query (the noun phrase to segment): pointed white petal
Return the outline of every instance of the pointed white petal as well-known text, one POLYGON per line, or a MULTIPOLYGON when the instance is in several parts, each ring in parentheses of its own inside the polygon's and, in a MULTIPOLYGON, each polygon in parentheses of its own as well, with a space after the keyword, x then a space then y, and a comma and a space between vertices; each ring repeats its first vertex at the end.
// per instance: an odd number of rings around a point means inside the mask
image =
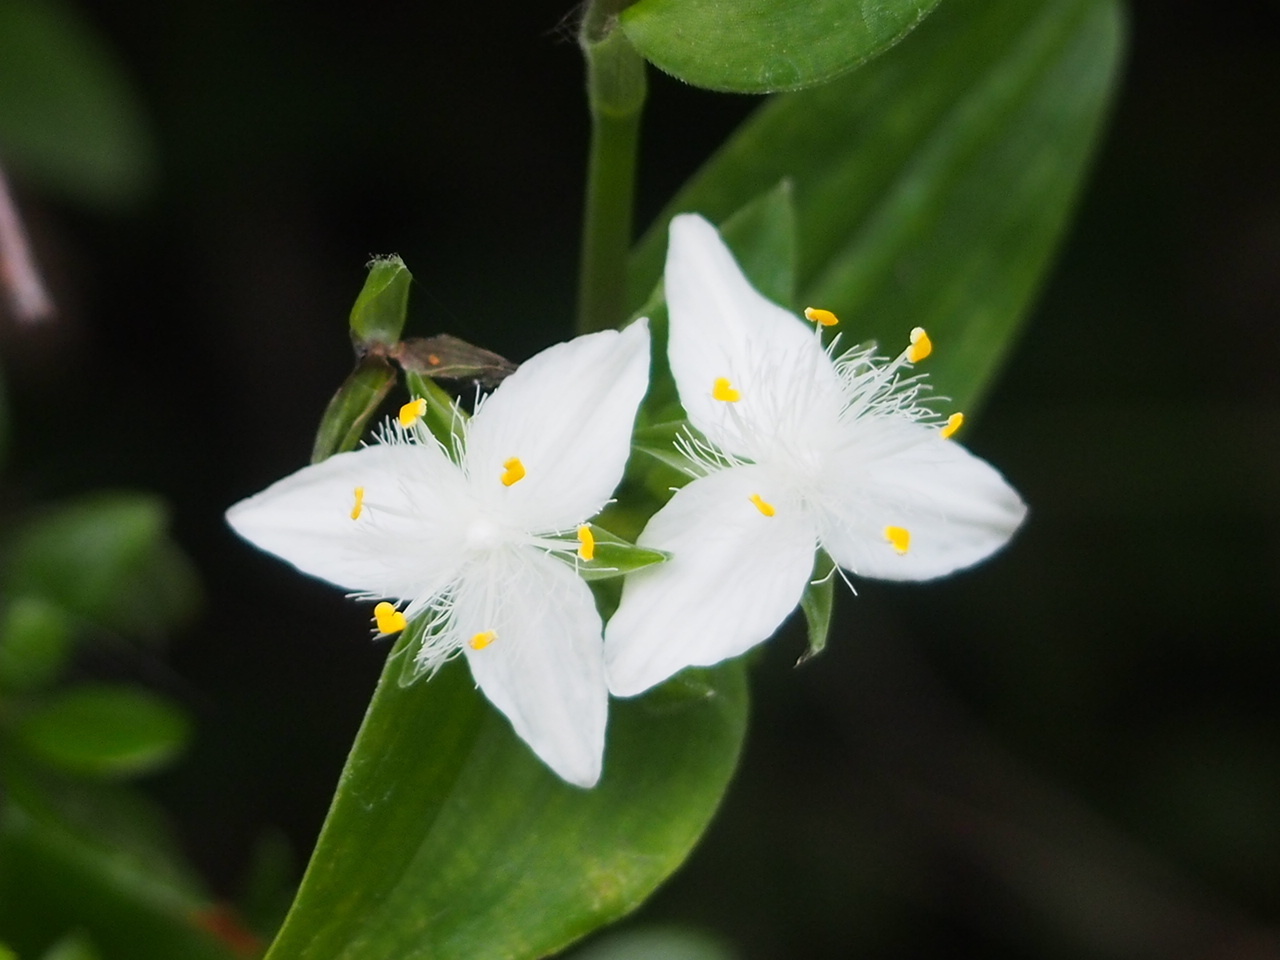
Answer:
POLYGON ((629 453, 636 410, 647 389, 650 351, 647 321, 638 321, 623 331, 603 331, 550 347, 528 360, 487 399, 468 427, 465 464, 475 492, 493 511, 532 532, 566 529, 595 514, 605 505, 620 480, 629 453), (524 468, 524 477, 507 487, 500 483, 508 461, 517 457, 524 468))
POLYGON ((812 327, 754 290, 713 226, 698 215, 683 215, 672 219, 664 279, 670 322, 668 354, 671 369, 689 420, 714 443, 739 456, 761 459, 758 441, 785 434, 793 439, 810 424, 825 424, 837 417, 842 403, 838 378, 812 327), (733 402, 714 398, 712 389, 722 377, 741 397, 733 402))
POLYGON ((483 569, 469 570, 455 597, 454 628, 466 639, 493 631, 493 638, 480 650, 464 642, 464 650, 476 682, 494 706, 507 716, 515 731, 551 769, 568 782, 583 787, 593 787, 601 774, 607 712, 607 689, 603 672, 601 624, 590 590, 571 567, 530 547, 491 557, 483 569))
POLYGON ((820 533, 824 547, 841 566, 861 576, 895 580, 923 580, 943 576, 981 561, 1003 547, 1026 516, 1026 506, 1014 490, 994 468, 953 441, 941 438, 936 429, 901 420, 884 418, 856 424, 844 452, 833 459, 827 482, 827 506, 820 533), (906 529, 910 537, 906 553, 899 553, 885 535, 888 527, 906 529))
POLYGON ((748 466, 730 468, 695 481, 678 491, 670 502, 652 517, 637 543, 671 552, 672 559, 626 576, 621 604, 606 628, 605 657, 611 692, 623 697, 638 694, 691 665, 711 665, 740 654, 771 635, 798 603, 813 564, 815 531, 797 503, 787 501, 763 468, 748 466), (767 517, 751 500, 756 494, 777 512, 767 517))
POLYGON ((304 468, 227 510, 227 522, 240 536, 307 573, 348 589, 396 599, 409 599, 434 592, 452 577, 462 536, 457 529, 457 504, 466 491, 460 471, 433 445, 387 444, 336 455, 319 464, 304 468), (357 487, 363 491, 360 515, 353 519, 357 487))

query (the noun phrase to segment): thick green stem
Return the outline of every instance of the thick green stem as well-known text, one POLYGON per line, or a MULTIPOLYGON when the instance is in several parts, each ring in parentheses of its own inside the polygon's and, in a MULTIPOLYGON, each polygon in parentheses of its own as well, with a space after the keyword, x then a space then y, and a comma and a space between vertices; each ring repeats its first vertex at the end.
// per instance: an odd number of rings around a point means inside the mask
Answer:
POLYGON ((632 236, 632 221, 639 128, 646 92, 645 63, 616 26, 617 1, 593 3, 584 20, 580 40, 587 63, 588 100, 592 123, 580 269, 578 328, 580 334, 615 327, 626 319, 626 267, 632 236))

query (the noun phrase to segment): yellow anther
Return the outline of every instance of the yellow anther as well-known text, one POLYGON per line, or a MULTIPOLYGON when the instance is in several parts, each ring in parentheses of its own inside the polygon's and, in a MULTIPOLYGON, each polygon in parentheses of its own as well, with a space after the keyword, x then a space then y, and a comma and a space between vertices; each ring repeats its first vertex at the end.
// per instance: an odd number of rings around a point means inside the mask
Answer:
POLYGON ((911 535, 909 531, 903 527, 893 526, 887 526, 884 531, 885 538, 894 548, 900 554, 906 554, 909 548, 911 535))
POLYGON ((964 416, 962 412, 957 412, 950 415, 945 425, 941 430, 941 435, 944 439, 953 436, 960 428, 964 422, 964 416))
POLYGON ((774 506, 766 501, 757 493, 750 496, 750 500, 763 516, 768 517, 772 517, 776 515, 776 510, 774 506))
POLYGON ((417 398, 401 406, 398 416, 399 425, 403 428, 408 428, 425 415, 427 408, 427 401, 423 398, 417 398))
POLYGON ((716 379, 713 384, 712 395, 715 400, 726 402, 737 402, 741 397, 740 392, 732 387, 728 378, 722 377, 716 379))
POLYGON ((825 309, 809 307, 805 309, 804 314, 807 319, 823 326, 835 326, 839 321, 836 315, 831 311, 825 309))
POLYGON ((385 635, 393 634, 403 631, 407 626, 407 620, 403 613, 392 604, 384 601, 377 604, 374 609, 374 615, 378 631, 385 635))
POLYGON ((923 327, 914 327, 910 334, 910 345, 906 351, 906 358, 913 363, 917 363, 929 356, 933 349, 931 341, 923 327))
POLYGON ((526 476, 526 471, 522 462, 519 458, 513 457, 503 463, 504 471, 500 478, 503 485, 509 487, 518 482, 526 476))
POLYGON ((490 630, 475 634, 469 641, 469 646, 473 649, 478 651, 484 649, 495 641, 498 636, 496 631, 490 630))
POLYGON ((350 516, 352 520, 358 520, 362 512, 365 492, 364 486, 359 486, 354 489, 354 505, 351 511, 350 516))
POLYGON ((586 525, 581 525, 577 531, 577 536, 580 543, 580 546, 577 552, 581 560, 588 561, 594 560, 595 539, 590 527, 586 525))

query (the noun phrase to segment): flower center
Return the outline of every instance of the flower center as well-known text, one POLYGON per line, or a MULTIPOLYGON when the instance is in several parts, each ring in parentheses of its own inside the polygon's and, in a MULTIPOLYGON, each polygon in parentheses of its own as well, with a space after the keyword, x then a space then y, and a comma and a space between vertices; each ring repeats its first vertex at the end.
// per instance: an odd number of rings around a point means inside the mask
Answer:
POLYGON ((486 551, 500 544, 506 539, 501 528, 486 517, 481 516, 474 519, 468 524, 465 534, 465 544, 468 549, 474 551, 486 551))

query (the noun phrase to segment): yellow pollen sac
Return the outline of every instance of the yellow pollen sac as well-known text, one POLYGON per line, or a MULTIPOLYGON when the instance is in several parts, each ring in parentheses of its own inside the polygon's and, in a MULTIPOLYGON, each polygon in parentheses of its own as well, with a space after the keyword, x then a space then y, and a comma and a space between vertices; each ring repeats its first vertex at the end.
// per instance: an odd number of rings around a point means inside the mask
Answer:
POLYGON ((403 631, 407 626, 407 620, 403 613, 392 604, 384 601, 377 604, 374 609, 374 616, 379 633, 386 635, 393 634, 403 631))
POLYGON ((349 515, 353 521, 359 519, 362 513, 365 490, 364 486, 359 486, 354 489, 354 505, 349 515))
POLYGON ((941 430, 941 435, 944 439, 953 436, 960 428, 964 422, 964 416, 962 412, 957 412, 950 415, 946 423, 941 430))
POLYGON ((518 482, 526 476, 526 471, 522 462, 519 458, 513 457, 503 463, 504 471, 500 478, 503 485, 509 487, 518 482))
POLYGON ((469 641, 469 646, 475 650, 482 650, 494 642, 498 636, 496 631, 490 630, 475 634, 469 641))
POLYGON ((751 495, 749 499, 764 517, 773 517, 776 513, 776 508, 771 504, 766 501, 758 493, 751 495))
POLYGON ((578 551, 578 556, 585 561, 591 561, 594 557, 595 543, 595 539, 590 527, 586 525, 581 525, 577 531, 577 535, 580 545, 578 551))
POLYGON ((402 428, 408 428, 425 415, 427 408, 427 401, 423 398, 418 398, 401 406, 398 416, 398 422, 402 428))
POLYGON ((722 377, 716 379, 713 384, 712 395, 715 400, 726 402, 737 402, 741 397, 740 392, 732 387, 728 378, 722 377))
POLYGON ((913 363, 917 363, 929 356, 933 350, 932 343, 923 327, 915 327, 910 334, 910 345, 906 352, 906 358, 913 363))
POLYGON ((805 317, 810 321, 827 327, 837 325, 839 321, 836 315, 831 311, 820 308, 807 307, 804 312, 805 317))
POLYGON ((885 537, 898 553, 904 555, 908 552, 911 536, 909 531, 903 527, 893 526, 887 526, 884 531, 885 537))

